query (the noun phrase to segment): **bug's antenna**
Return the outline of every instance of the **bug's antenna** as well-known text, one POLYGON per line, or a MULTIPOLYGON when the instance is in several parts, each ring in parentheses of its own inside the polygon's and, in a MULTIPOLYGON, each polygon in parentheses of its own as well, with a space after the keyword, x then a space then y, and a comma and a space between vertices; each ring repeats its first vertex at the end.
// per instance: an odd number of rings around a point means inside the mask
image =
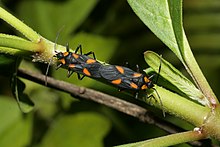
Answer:
MULTIPOLYGON (((153 88, 157 95, 160 101, 161 106, 163 113, 164 118, 165 117, 165 113, 162 101, 159 95, 159 94, 155 88, 153 88)), ((162 56, 161 54, 160 56, 160 63, 158 71, 157 78, 155 82, 157 84, 159 77, 160 74, 159 74, 161 70, 162 56)))
POLYGON ((159 99, 161 105, 162 113, 163 111, 163 115, 165 118, 165 113, 163 104, 160 96, 159 95, 159 94, 155 88, 152 89, 156 92, 156 93, 159 99))
POLYGON ((162 57, 162 55, 160 55, 160 65, 159 66, 157 78, 155 82, 156 84, 158 82, 159 76, 161 74, 159 74, 161 70, 162 57))
MULTIPOLYGON (((55 53, 56 51, 56 49, 57 41, 61 31, 62 31, 65 26, 63 25, 58 31, 55 39, 54 48, 55 53)), ((51 57, 48 64, 45 75, 45 85, 47 85, 47 77, 49 70, 49 68, 52 62, 53 58, 54 57, 51 57)))

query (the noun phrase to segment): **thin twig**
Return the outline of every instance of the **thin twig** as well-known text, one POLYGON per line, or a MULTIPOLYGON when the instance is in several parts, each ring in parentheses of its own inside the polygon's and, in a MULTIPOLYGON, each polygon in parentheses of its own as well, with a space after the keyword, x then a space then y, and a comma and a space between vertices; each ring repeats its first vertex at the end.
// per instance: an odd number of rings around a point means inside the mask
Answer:
MULTIPOLYGON (((149 118, 147 114, 148 112, 147 110, 137 105, 128 102, 109 95, 90 89, 89 88, 81 87, 62 81, 54 79, 55 78, 48 77, 47 80, 48 87, 54 88, 71 94, 72 96, 85 99, 94 101, 98 103, 103 104, 119 111, 132 116, 140 119, 141 121, 150 123, 155 122, 149 118)), ((35 73, 34 72, 22 69, 18 69, 18 76, 25 78, 43 85, 45 84, 44 79, 45 81, 45 76, 41 74, 35 73)))
MULTIPOLYGON (((163 121, 156 117, 147 110, 144 108, 135 104, 122 100, 117 98, 98 91, 93 90, 88 88, 82 87, 77 86, 66 82, 54 79, 55 78, 48 77, 47 80, 47 86, 53 88, 69 93, 73 96, 93 101, 107 106, 129 115, 139 119, 141 121, 146 123, 153 124, 162 129, 170 133, 176 133, 184 131, 184 130, 180 128, 169 123, 163 121)), ((45 75, 40 74, 32 72, 27 70, 21 69, 19 69, 17 75, 23 78, 25 78, 45 86, 45 75)), ((198 146, 202 145, 201 144, 201 142, 195 141, 191 143, 189 143, 198 146)))

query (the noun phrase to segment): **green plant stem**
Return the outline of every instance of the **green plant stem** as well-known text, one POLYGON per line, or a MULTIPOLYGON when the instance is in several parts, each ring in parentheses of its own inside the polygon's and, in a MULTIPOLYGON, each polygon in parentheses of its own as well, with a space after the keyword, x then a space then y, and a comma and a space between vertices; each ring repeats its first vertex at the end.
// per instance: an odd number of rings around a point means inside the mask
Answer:
POLYGON ((192 78, 193 78, 197 85, 203 93, 209 100, 211 103, 211 104, 215 105, 219 103, 218 99, 217 98, 213 92, 209 84, 203 74, 199 66, 194 57, 187 40, 185 35, 184 38, 184 53, 183 58, 184 56, 186 66, 185 66, 187 70, 190 74, 192 78))
POLYGON ((30 54, 31 53, 29 53, 26 51, 22 51, 20 50, 7 47, 0 47, 0 53, 8 54, 11 55, 22 56, 26 56, 30 54))
POLYGON ((157 86, 156 85, 156 89, 159 94, 160 97, 162 102, 162 106, 161 104, 155 91, 152 93, 153 95, 157 100, 158 101, 153 100, 153 98, 147 100, 148 103, 165 110, 165 111, 175 115, 191 123, 196 126, 202 126, 204 122, 205 118, 206 118, 210 111, 210 109, 206 107, 200 105, 181 96, 167 90, 161 87, 157 86), (163 104, 163 109, 162 107, 163 104))
POLYGON ((4 37, 0 36, 0 46, 2 47, 6 47, 18 49, 22 50, 35 52, 39 50, 40 48, 40 44, 35 43, 22 39, 18 39, 18 37, 13 37, 12 35, 9 39, 9 37, 4 37))
POLYGON ((12 15, 2 8, 0 6, 0 18, 7 22, 8 24, 12 26, 20 32, 26 37, 33 42, 36 43, 40 41, 40 35, 33 30, 21 21, 12 15))
POLYGON ((220 105, 216 105, 218 106, 210 113, 209 114, 206 119, 203 126, 203 132, 210 135, 211 136, 217 138, 219 141, 220 139, 220 105))
POLYGON ((125 145, 117 146, 120 147, 131 147, 129 146, 136 147, 134 146, 143 147, 160 147, 176 145, 182 143, 187 142, 194 141, 206 138, 207 137, 203 134, 199 132, 195 131, 187 131, 189 132, 178 133, 169 135, 162 137, 160 137, 153 139, 148 140, 135 143, 125 145))

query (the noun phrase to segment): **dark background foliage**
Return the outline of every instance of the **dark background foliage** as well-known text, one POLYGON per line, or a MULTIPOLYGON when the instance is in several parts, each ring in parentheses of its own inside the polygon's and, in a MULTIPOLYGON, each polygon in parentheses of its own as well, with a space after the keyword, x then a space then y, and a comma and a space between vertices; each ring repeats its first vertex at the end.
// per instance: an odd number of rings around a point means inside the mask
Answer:
MULTIPOLYGON (((111 146, 134 142, 160 136, 167 133, 151 125, 145 124, 140 122, 136 119, 96 103, 76 99, 67 94, 24 80, 26 87, 25 91, 35 104, 35 108, 33 112, 26 114, 20 112, 15 100, 12 99, 10 84, 11 64, 14 64, 13 57, 0 55, 0 81, 2 85, 0 88, 0 114, 1 118, 0 133, 0 145, 9 146, 15 144, 19 146, 72 146, 81 144, 81 146, 111 146)), ((155 37, 133 12, 125 0, 90 0, 92 1, 82 0, 65 1, 57 0, 44 1, 34 0, 30 1, 26 0, 2 0, 1 5, 44 37, 54 42, 57 33, 60 28, 64 27, 59 36, 58 43, 64 45, 69 42, 71 48, 75 49, 77 45, 82 44, 84 52, 94 51, 98 60, 113 64, 124 65, 127 61, 134 70, 137 63, 143 69, 147 68, 143 55, 144 51, 148 50, 152 50, 162 55, 166 59, 179 69, 185 73, 183 66, 161 41, 155 37)), ((220 46, 220 2, 216 0, 208 2, 204 0, 193 0, 189 1, 184 1, 184 24, 185 30, 194 53, 204 73, 217 96, 220 95, 219 88, 220 46)), ((153 109, 123 92, 118 92, 116 88, 107 85, 88 78, 78 81, 75 75, 68 79, 66 76, 66 70, 62 69, 55 71, 52 66, 50 69, 50 76, 76 84, 92 88, 127 100, 149 108, 153 109)), ((33 63, 28 60, 22 60, 20 67, 44 73, 47 65, 38 63, 33 63)), ((0 31, 2 33, 22 35, 1 20, 0 31)), ((166 120, 176 124, 186 129, 194 128, 189 124, 180 120, 167 115, 166 120)), ((155 114, 162 118, 162 111, 156 110, 155 114)))

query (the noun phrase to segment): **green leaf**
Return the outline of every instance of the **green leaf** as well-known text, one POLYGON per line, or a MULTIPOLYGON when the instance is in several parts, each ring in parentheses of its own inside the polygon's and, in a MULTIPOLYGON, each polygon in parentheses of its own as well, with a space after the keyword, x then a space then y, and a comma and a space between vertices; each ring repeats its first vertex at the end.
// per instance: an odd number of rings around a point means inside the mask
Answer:
POLYGON ((204 105, 209 106, 210 106, 210 104, 207 98, 203 95, 201 91, 196 88, 193 83, 189 80, 180 72, 168 62, 161 57, 155 53, 151 51, 147 51, 144 55, 145 55, 145 60, 148 64, 148 65, 154 69, 157 73, 161 62, 161 70, 159 74, 161 76, 167 80, 172 84, 178 89, 185 94, 190 98, 199 102, 204 105))
POLYGON ((11 64, 14 60, 10 58, 8 58, 5 56, 1 54, 0 55, 0 65, 11 64))
POLYGON ((25 36, 30 40, 35 43, 39 42, 40 41, 39 34, 38 34, 33 30, 21 21, 11 14, 7 12, 7 11, 0 7, 0 18, 2 19, 17 30, 25 36))
POLYGON ((33 103, 28 96, 28 95, 23 92, 25 88, 25 84, 18 78, 17 77, 17 69, 20 64, 21 60, 20 58, 16 58, 16 61, 14 65, 13 66, 13 73, 11 77, 11 87, 12 93, 16 100, 21 111, 25 113, 26 113, 30 112, 33 108, 34 104, 33 103))
POLYGON ((64 36, 64 38, 75 30, 82 24, 91 12, 96 5, 98 1, 96 0, 69 0, 67 1, 62 2, 46 1, 23 1, 20 5, 18 9, 18 13, 19 13, 21 18, 23 19, 31 26, 41 34, 47 38, 54 40, 58 30, 64 26, 64 28, 62 32, 62 39, 64 36))
POLYGON ((181 61, 183 61, 180 49, 181 48, 183 47, 183 41, 182 18, 181 13, 182 5, 182 1, 180 0, 176 1, 170 0, 156 0, 158 1, 150 0, 128 0, 129 3, 132 8, 137 15, 153 33, 171 49, 178 57, 181 61))
POLYGON ((199 89, 201 89, 202 93, 208 98, 210 103, 214 106, 219 103, 218 100, 212 90, 200 69, 194 57, 190 47, 183 29, 182 22, 182 1, 180 0, 176 1, 172 0, 156 0, 158 1, 150 0, 138 0, 140 1, 132 0, 128 0, 129 4, 137 15, 153 33, 173 51, 181 61, 199 89))
POLYGON ((25 117, 21 113, 17 107, 16 103, 17 102, 13 101, 7 97, 0 96, 0 112, 1 120, 5 120, 3 121, 1 121, 0 130, 0 146, 23 146, 27 146, 29 142, 30 144, 31 138, 32 123, 32 119, 31 115, 29 115, 25 117))
POLYGON ((27 113, 33 110, 34 106, 33 102, 30 99, 27 94, 23 93, 24 89, 25 89, 25 85, 22 81, 17 78, 17 76, 13 76, 11 84, 12 90, 12 92, 14 96, 15 97, 19 107, 22 112, 27 113))
POLYGON ((42 142, 42 147, 55 146, 82 146, 99 147, 104 146, 103 141, 103 140, 110 128, 110 124, 108 120, 103 116, 96 113, 86 112, 82 112, 84 113, 80 113, 69 115, 61 115, 54 123, 50 128, 44 138, 42 142))
POLYGON ((34 107, 33 108, 34 104, 33 103, 28 96, 28 95, 23 92, 25 88, 25 84, 18 78, 17 77, 17 69, 20 64, 21 60, 20 58, 16 58, 16 60, 13 66, 11 67, 13 68, 12 71, 11 81, 10 81, 12 93, 16 100, 21 111, 25 113, 27 113, 31 111, 34 107))

